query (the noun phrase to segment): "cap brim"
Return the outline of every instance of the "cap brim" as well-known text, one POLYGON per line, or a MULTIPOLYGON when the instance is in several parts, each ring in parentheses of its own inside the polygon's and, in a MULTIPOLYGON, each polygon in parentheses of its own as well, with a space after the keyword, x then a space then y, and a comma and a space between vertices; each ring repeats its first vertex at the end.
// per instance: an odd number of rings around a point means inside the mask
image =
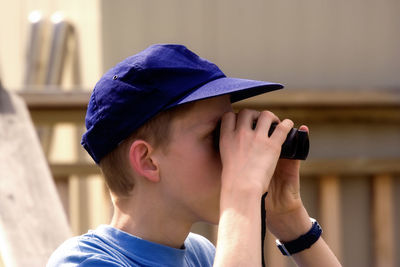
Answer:
POLYGON ((204 99, 223 95, 230 94, 232 103, 261 94, 280 89, 284 87, 282 84, 263 81, 251 80, 227 77, 223 77, 209 82, 199 87, 187 95, 183 98, 168 107, 180 105, 186 103, 204 99))

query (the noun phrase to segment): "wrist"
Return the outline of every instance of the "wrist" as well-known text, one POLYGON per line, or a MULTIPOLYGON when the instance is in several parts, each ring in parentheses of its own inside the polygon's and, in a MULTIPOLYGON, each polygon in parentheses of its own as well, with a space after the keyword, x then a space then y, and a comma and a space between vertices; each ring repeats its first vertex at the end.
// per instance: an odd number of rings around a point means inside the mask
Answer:
POLYGON ((292 211, 284 214, 274 215, 274 217, 269 220, 270 216, 269 217, 267 213, 267 224, 270 231, 274 234, 276 238, 284 242, 293 240, 309 231, 312 225, 312 223, 308 214, 303 206, 297 210, 292 211))
POLYGON ((321 236, 322 232, 322 229, 316 220, 312 218, 309 219, 312 223, 310 230, 306 233, 300 236, 296 239, 291 241, 285 242, 281 242, 281 241, 277 239, 276 242, 277 245, 282 254, 286 256, 290 256, 297 253, 304 251, 306 249, 308 249, 316 243, 321 236))
POLYGON ((223 186, 221 190, 220 199, 220 211, 222 212, 227 209, 233 208, 238 211, 242 211, 244 212, 249 211, 253 206, 255 211, 259 212, 259 208, 262 192, 262 191, 255 188, 250 187, 246 186, 241 187, 233 186, 223 186))
POLYGON ((261 198, 265 186, 262 182, 258 182, 257 179, 252 179, 251 174, 247 173, 246 175, 241 175, 232 171, 228 171, 225 169, 223 169, 221 177, 221 198, 228 198, 232 197, 236 199, 241 199, 255 196, 261 198))

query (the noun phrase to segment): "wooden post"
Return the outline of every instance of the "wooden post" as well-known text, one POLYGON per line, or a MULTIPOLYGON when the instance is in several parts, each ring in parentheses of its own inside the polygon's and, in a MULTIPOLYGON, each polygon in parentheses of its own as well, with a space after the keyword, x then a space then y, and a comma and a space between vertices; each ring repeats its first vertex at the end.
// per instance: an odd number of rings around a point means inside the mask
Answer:
POLYGON ((323 236, 325 240, 329 245, 339 260, 342 260, 342 253, 341 249, 342 241, 341 212, 340 197, 340 181, 338 177, 334 175, 330 175, 328 176, 322 176, 320 183, 320 208, 321 224, 324 231, 323 236))
POLYGON ((373 232, 374 240, 373 238, 374 254, 374 267, 395 267, 394 238, 394 232, 393 213, 394 209, 393 204, 393 192, 392 190, 393 186, 392 177, 388 175, 379 175, 373 178, 373 208, 372 212, 373 232))
POLYGON ((67 218, 69 222, 69 177, 67 176, 61 176, 63 177, 59 177, 54 181, 60 199, 65 213, 67 217, 67 218))

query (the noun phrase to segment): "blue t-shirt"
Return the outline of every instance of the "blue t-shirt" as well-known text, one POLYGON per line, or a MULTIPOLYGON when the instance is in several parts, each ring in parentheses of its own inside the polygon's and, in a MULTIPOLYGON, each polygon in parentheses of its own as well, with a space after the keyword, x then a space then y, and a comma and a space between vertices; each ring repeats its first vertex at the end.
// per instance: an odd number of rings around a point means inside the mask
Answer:
POLYGON ((60 266, 114 266, 158 266, 212 266, 215 254, 215 247, 205 238, 196 234, 190 233, 184 243, 184 248, 178 249, 147 241, 117 229, 108 225, 101 225, 96 230, 92 230, 83 235, 71 238, 66 241, 59 247, 54 252, 47 263, 47 267, 60 266))

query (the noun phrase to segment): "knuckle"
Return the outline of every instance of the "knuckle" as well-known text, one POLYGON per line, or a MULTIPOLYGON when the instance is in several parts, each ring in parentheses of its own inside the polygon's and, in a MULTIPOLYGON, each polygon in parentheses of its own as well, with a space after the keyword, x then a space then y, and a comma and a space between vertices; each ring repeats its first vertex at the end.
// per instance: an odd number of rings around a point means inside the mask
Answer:
POLYGON ((260 112, 252 109, 246 108, 242 109, 239 113, 241 113, 243 116, 243 114, 247 116, 247 115, 250 116, 259 116, 260 112))
POLYGON ((282 123, 285 127, 285 128, 289 129, 288 128, 290 129, 293 128, 294 124, 294 123, 293 121, 289 119, 285 119, 282 123))
POLYGON ((242 109, 239 113, 244 114, 248 114, 252 112, 252 110, 247 108, 242 109))
POLYGON ((274 113, 270 112, 272 111, 266 110, 262 110, 260 115, 267 116, 267 117, 271 116, 275 116, 274 113))
POLYGON ((284 119, 291 125, 293 125, 295 123, 290 119, 284 119))
POLYGON ((268 110, 265 110, 261 112, 260 116, 265 116, 267 118, 272 118, 270 119, 275 120, 279 121, 279 118, 272 112, 268 110))

